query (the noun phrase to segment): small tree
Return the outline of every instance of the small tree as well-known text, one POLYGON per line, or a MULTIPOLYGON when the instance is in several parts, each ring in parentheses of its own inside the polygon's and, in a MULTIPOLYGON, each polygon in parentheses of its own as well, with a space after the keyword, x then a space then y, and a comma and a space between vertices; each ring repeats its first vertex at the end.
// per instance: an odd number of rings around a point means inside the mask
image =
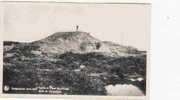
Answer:
POLYGON ((98 49, 102 46, 101 45, 98 41, 98 43, 96 43, 96 49, 98 49))

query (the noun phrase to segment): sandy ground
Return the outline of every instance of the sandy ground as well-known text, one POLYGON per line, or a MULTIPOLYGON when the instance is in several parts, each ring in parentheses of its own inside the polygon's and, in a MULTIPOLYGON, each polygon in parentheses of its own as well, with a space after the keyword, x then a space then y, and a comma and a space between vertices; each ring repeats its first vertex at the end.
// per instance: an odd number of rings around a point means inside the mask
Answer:
POLYGON ((107 91, 107 94, 113 96, 144 96, 143 92, 138 88, 136 86, 128 84, 129 85, 123 84, 124 85, 119 84, 114 86, 113 85, 109 85, 105 87, 107 91))

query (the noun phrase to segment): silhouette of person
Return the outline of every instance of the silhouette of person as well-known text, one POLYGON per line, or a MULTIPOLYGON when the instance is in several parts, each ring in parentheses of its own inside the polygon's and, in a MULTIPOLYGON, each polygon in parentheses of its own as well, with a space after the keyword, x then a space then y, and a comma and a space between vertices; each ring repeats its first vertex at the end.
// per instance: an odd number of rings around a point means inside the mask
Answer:
POLYGON ((76 31, 78 31, 79 27, 80 26, 76 25, 76 31))

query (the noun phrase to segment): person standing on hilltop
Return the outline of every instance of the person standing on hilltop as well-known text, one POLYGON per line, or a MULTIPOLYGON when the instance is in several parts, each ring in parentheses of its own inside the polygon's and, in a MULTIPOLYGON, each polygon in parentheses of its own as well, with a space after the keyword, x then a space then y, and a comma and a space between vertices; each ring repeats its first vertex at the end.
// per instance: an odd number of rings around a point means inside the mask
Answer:
POLYGON ((80 26, 76 25, 76 31, 78 31, 79 27, 80 26))

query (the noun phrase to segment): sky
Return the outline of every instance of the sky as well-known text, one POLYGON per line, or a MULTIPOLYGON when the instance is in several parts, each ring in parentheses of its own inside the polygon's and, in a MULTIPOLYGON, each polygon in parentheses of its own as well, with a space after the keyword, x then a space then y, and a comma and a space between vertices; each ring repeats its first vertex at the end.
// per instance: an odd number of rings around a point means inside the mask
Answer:
POLYGON ((93 36, 101 40, 106 41, 110 41, 124 45, 136 47, 140 50, 147 50, 149 46, 150 30, 150 5, 136 4, 92 4, 94 3, 86 4, 78 3, 74 4, 70 3, 32 3, 28 2, 24 3, 24 2, 17 3, 13 2, 14 3, 7 3, 4 5, 3 36, 3 41, 10 41, 29 42, 39 40, 48 36, 56 32, 67 31, 75 31, 75 26, 79 24, 79 30, 82 31, 89 32, 93 36))

